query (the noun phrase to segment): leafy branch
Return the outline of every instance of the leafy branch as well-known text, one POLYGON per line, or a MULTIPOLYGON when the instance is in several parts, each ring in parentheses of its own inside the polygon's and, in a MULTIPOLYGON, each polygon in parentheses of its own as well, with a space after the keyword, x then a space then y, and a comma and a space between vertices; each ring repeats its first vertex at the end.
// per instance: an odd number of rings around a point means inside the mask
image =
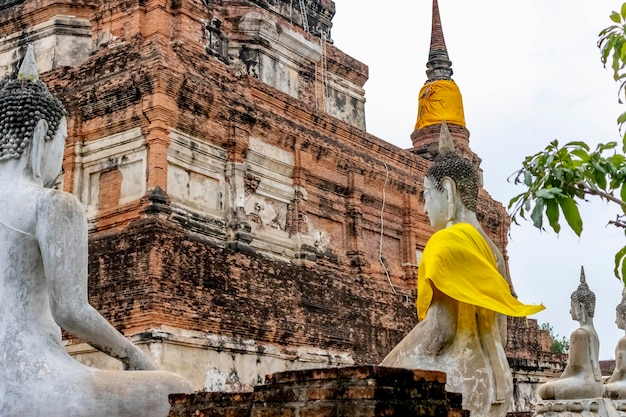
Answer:
MULTIPOLYGON (((526 219, 529 215, 535 227, 545 231, 543 219, 547 218, 549 226, 557 233, 561 231, 560 217, 562 214, 569 226, 579 237, 582 233, 583 223, 578 206, 578 201, 588 201, 588 196, 595 196, 617 206, 621 214, 608 223, 626 230, 626 157, 617 151, 618 143, 600 144, 592 151, 585 142, 571 142, 561 146, 555 139, 543 151, 525 158, 520 169, 508 179, 515 184, 523 184, 527 190, 511 199, 509 206, 513 222, 517 223, 518 218, 526 219)), ((626 256, 626 246, 616 256, 615 274, 619 278, 626 276, 626 265, 623 261, 626 256)))
MULTIPOLYGON (((601 52, 601 60, 605 68, 610 62, 614 80, 620 83, 618 91, 618 103, 623 104, 626 97, 626 73, 625 69, 626 59, 626 3, 624 3, 621 8, 620 12, 613 11, 609 18, 616 24, 611 25, 600 32, 599 37, 598 46, 601 52)), ((624 123, 626 123, 626 112, 623 112, 617 119, 620 133, 621 135, 624 123)), ((623 146, 622 151, 626 153, 626 131, 623 134, 623 146)))
MULTIPOLYGON (((626 132, 621 133, 626 122, 626 111, 617 118, 618 129, 622 135, 622 145, 619 149, 616 142, 599 144, 592 152, 586 142, 571 142, 561 146, 555 139, 541 152, 525 158, 521 168, 508 179, 516 184, 522 184, 528 189, 510 200, 509 207, 513 221, 517 223, 517 219, 529 216, 535 227, 544 230, 544 216, 555 233, 559 233, 561 228, 560 219, 561 213, 570 227, 579 237, 583 229, 583 223, 578 207, 580 201, 586 202, 589 196, 594 196, 606 201, 616 207, 618 211, 614 220, 609 220, 609 224, 622 229, 626 232, 626 144, 626 132)), ((626 1, 618 12, 614 11, 609 15, 613 24, 600 32, 597 44, 601 53, 601 61, 605 67, 610 64, 614 80, 619 82, 618 100, 621 105, 626 101, 626 1)), ((614 274, 626 284, 626 245, 615 254, 614 274)))

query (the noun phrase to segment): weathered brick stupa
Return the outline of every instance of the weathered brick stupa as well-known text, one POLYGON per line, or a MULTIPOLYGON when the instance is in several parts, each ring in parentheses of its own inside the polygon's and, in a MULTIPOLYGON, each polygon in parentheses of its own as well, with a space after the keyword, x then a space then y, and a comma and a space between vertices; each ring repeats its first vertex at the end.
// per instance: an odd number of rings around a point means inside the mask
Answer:
MULTIPOLYGON (((404 150, 366 133, 364 106, 368 67, 335 47, 330 33, 336 4, 330 0, 7 0, 0 2, 0 73, 14 72, 27 44, 33 42, 42 78, 67 107, 69 135, 59 187, 78 196, 88 214, 90 234, 90 302, 125 335, 151 353, 163 369, 181 373, 199 389, 230 391, 248 390, 270 373, 308 368, 378 363, 415 324, 415 277, 420 254, 432 230, 422 210, 422 182, 437 140, 441 120, 447 120, 458 148, 478 165, 481 160, 471 151, 458 88, 453 82, 436 0, 433 9, 433 34, 426 87, 419 102, 427 106, 429 95, 444 93, 452 101, 439 110, 445 117, 425 120, 422 108, 413 136, 414 149, 404 150)), ((519 381, 520 408, 530 397, 532 384, 544 379, 551 369, 558 370, 558 359, 546 351, 546 334, 537 331, 534 320, 510 322, 509 358, 519 381)), ((484 229, 505 254, 509 219, 502 206, 481 189, 477 212, 484 229)), ((83 363, 104 367, 119 367, 81 341, 67 338, 67 348, 83 363)))

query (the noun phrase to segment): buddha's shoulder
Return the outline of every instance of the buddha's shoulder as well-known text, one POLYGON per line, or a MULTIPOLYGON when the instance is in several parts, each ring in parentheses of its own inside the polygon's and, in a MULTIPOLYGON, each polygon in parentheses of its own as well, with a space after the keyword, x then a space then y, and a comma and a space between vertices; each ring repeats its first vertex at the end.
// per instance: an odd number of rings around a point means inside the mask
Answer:
POLYGON ((570 342, 575 339, 588 339, 589 337, 589 332, 583 328, 578 328, 571 333, 570 342))
POLYGON ((84 209, 81 203, 74 195, 55 189, 44 189, 37 194, 37 206, 38 210, 44 210, 50 213, 61 211, 67 214, 84 214, 84 209))

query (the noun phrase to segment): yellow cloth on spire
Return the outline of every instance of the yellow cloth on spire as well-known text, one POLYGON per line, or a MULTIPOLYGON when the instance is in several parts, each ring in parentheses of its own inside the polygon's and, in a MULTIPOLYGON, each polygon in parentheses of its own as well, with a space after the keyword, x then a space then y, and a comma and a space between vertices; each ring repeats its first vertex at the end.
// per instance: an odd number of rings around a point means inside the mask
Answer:
POLYGON ((461 92, 455 82, 451 80, 436 80, 423 86, 419 93, 418 114, 415 130, 431 125, 441 123, 442 121, 463 126, 466 126, 461 92))
POLYGON ((544 305, 525 305, 511 295, 509 285, 498 271, 494 255, 484 238, 473 226, 467 223, 459 223, 435 233, 429 240, 425 248, 418 270, 418 292, 417 307, 419 320, 423 320, 432 301, 434 288, 458 301, 492 310, 506 315, 520 317, 534 314, 544 309, 544 305))

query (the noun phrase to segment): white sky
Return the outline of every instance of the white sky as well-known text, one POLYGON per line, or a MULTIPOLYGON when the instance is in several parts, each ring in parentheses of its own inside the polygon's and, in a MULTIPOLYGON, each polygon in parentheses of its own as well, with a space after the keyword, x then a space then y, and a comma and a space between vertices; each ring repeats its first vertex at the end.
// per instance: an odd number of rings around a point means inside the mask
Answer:
MULTIPOLYGON (((523 189, 507 182, 508 176, 519 168, 524 157, 542 150, 552 139, 562 142, 584 140, 592 144, 620 139, 615 119, 626 108, 617 104, 617 87, 611 73, 603 68, 596 42, 599 31, 610 24, 609 16, 612 10, 618 10, 623 2, 602 0, 439 0, 443 29, 456 81, 463 94, 467 126, 471 133, 470 146, 481 157, 486 191, 505 205, 523 189)), ((568 337, 577 326, 569 314, 569 296, 579 283, 580 266, 584 265, 588 282, 597 299, 595 324, 601 341, 601 359, 614 359, 614 346, 623 333, 615 325, 615 306, 620 302, 622 285, 613 275, 613 255, 626 242, 623 233, 605 224, 617 214, 616 209, 596 200, 582 206, 584 229, 580 240, 565 226, 559 237, 553 232, 539 232, 529 221, 512 227, 509 248, 511 275, 520 299, 528 303, 544 303, 548 310, 534 316, 538 321, 551 323, 559 335, 568 337)), ((371 0, 335 0, 336 10, 332 35, 336 46, 369 66, 371 76, 365 86, 367 131, 402 148, 411 148, 410 136, 416 119, 418 91, 426 79, 425 68, 430 42, 432 0, 387 0, 382 3, 371 0)))

